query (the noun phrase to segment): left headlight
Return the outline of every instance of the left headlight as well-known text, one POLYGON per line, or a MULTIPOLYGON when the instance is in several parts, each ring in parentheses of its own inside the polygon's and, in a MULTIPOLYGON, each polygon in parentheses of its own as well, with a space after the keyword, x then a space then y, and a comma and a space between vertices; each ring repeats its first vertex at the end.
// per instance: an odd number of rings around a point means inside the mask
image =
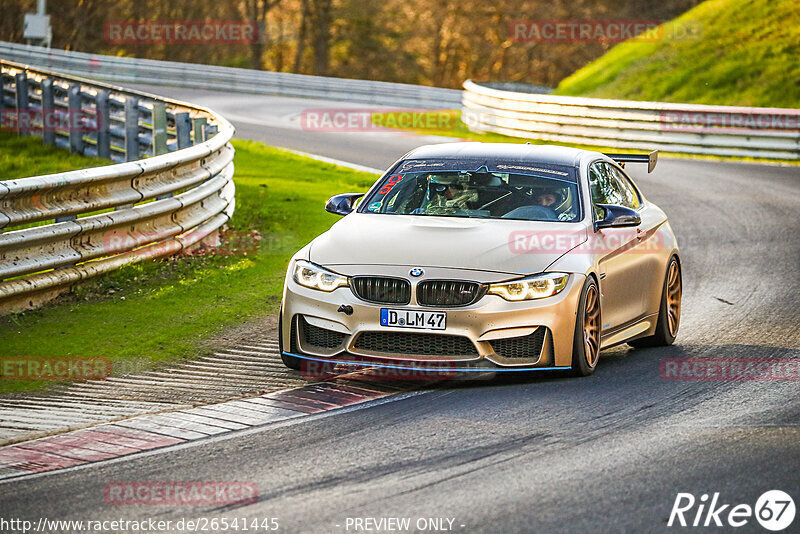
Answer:
POLYGON ((498 295, 508 301, 518 301, 538 299, 552 296, 558 294, 566 287, 569 275, 565 273, 545 273, 525 278, 496 284, 489 285, 488 293, 498 295))
POLYGON ((340 287, 349 285, 347 277, 327 270, 319 266, 303 260, 299 260, 295 263, 293 277, 295 282, 303 286, 314 289, 323 291, 330 292, 340 287))

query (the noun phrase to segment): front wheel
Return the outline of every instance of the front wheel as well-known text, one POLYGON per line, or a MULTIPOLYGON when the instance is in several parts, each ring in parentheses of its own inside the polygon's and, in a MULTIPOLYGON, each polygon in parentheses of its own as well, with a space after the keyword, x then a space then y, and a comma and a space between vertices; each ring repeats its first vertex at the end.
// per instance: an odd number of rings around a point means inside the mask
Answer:
POLYGON ((576 319, 571 370, 572 374, 578 376, 586 376, 593 373, 599 360, 601 323, 601 314, 599 288, 594 278, 588 277, 583 287, 577 310, 576 319))
POLYGON ((668 265, 664 283, 655 333, 650 336, 630 341, 629 344, 635 347, 645 347, 668 346, 672 344, 676 338, 680 322, 682 290, 682 275, 679 261, 676 257, 672 257, 668 265))

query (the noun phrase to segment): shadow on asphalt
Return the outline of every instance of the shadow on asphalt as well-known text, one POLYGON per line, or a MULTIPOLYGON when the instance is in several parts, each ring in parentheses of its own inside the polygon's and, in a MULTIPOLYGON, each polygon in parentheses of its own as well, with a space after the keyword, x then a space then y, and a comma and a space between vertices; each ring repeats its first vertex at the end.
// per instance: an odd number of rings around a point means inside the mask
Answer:
MULTIPOLYGON (((405 382, 409 390, 455 390, 504 386, 518 386, 538 384, 563 383, 573 386, 587 385, 601 381, 616 384, 627 382, 662 384, 669 381, 664 375, 663 362, 685 359, 713 359, 718 362, 739 360, 745 363, 775 362, 780 359, 800 359, 800 348, 789 348, 741 344, 707 345, 674 345, 669 347, 633 348, 625 344, 602 351, 598 367, 594 374, 587 377, 576 377, 565 371, 503 372, 467 373, 463 376, 427 382, 405 382)), ((392 384, 398 381, 390 379, 383 380, 370 376, 370 382, 392 384)), ((690 380, 687 382, 703 382, 707 380, 690 380)))

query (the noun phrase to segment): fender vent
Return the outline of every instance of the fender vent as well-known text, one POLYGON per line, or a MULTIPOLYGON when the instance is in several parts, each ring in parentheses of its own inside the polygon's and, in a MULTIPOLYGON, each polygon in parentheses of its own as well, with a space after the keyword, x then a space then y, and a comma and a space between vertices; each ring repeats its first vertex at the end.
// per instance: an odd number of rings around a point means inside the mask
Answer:
POLYGON ((302 323, 303 340, 305 344, 310 347, 316 347, 328 349, 332 349, 341 346, 347 336, 347 334, 337 332, 327 329, 315 326, 310 324, 301 316, 299 319, 302 323))
POLYGON ((532 333, 526 336, 517 337, 495 340, 489 342, 496 354, 504 358, 511 359, 529 359, 534 360, 538 359, 541 353, 544 342, 546 329, 545 327, 539 327, 532 333))

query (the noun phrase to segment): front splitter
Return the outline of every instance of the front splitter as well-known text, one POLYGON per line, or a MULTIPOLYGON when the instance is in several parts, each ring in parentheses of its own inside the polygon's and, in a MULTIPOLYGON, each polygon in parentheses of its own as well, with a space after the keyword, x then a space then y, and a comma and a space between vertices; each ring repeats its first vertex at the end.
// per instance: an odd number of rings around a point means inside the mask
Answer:
POLYGON ((477 372, 481 373, 504 372, 558 371, 562 371, 572 369, 568 366, 526 367, 512 367, 507 368, 496 366, 485 360, 471 365, 466 365, 462 362, 443 361, 439 362, 434 361, 418 362, 408 361, 390 362, 382 360, 369 358, 349 358, 345 359, 335 358, 322 358, 288 352, 282 354, 312 362, 316 362, 325 364, 364 368, 370 367, 427 373, 441 377, 447 377, 448 373, 462 373, 477 372))

